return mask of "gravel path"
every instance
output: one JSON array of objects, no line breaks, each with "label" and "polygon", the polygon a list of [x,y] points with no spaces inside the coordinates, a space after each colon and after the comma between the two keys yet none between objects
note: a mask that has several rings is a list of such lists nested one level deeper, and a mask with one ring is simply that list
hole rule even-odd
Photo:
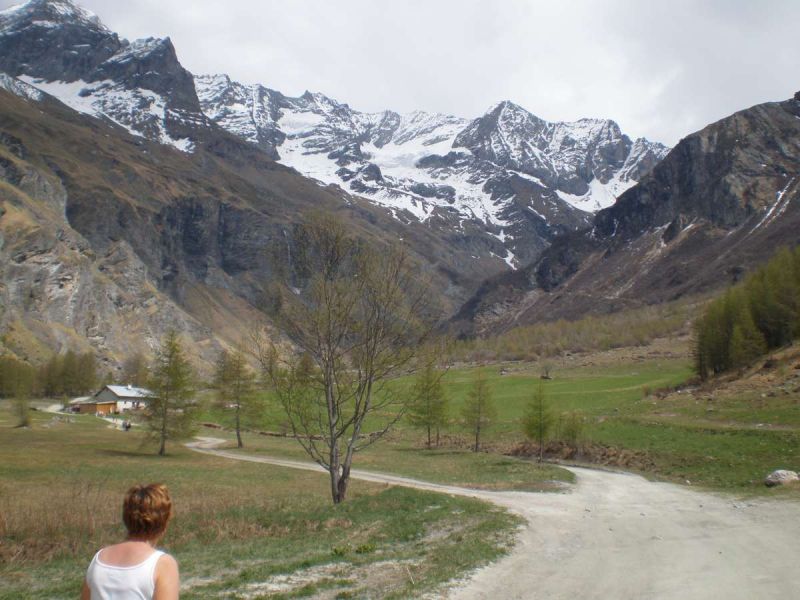
[{"label": "gravel path", "polygon": [[[448,591],[448,599],[538,599],[679,600],[792,599],[800,596],[800,504],[762,500],[741,501],[672,484],[651,482],[636,475],[572,468],[578,483],[567,493],[534,494],[519,492],[490,492],[429,483],[401,477],[353,470],[354,478],[483,499],[520,514],[528,521],[510,555],[480,570]],[[213,449],[224,441],[216,438],[200,438],[189,446],[197,451],[234,459],[309,470],[322,471],[316,464]]]}]

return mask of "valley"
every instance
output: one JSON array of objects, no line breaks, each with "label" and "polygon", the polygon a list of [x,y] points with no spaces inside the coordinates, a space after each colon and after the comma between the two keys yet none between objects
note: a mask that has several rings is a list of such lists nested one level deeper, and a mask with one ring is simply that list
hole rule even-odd
[{"label": "valley", "polygon": [[[769,358],[766,370],[759,363],[745,379],[732,378],[709,387],[676,388],[689,378],[685,339],[671,337],[643,346],[569,355],[553,361],[546,393],[559,413],[578,411],[587,419],[575,456],[563,453],[566,445],[551,445],[546,465],[524,456],[527,443],[518,426],[528,397],[539,378],[541,363],[500,363],[484,368],[500,411],[479,454],[469,450],[469,435],[458,415],[476,369],[462,366],[447,373],[444,387],[452,405],[440,448],[426,449],[424,435],[403,421],[387,440],[358,455],[351,500],[331,508],[325,492],[325,477],[291,438],[245,433],[243,449],[236,449],[230,426],[231,412],[208,407],[200,434],[213,450],[203,456],[177,446],[164,460],[152,455],[137,428],[127,433],[91,416],[64,416],[36,412],[30,430],[8,430],[12,417],[0,411],[3,436],[0,482],[5,552],[0,598],[16,598],[23,587],[31,598],[60,597],[78,583],[86,552],[82,544],[101,544],[116,534],[115,496],[134,473],[166,481],[179,499],[178,517],[165,545],[180,556],[187,598],[229,597],[231,590],[319,597],[368,589],[385,597],[405,597],[432,592],[455,598],[481,597],[520,561],[534,560],[537,590],[562,589],[564,564],[583,571],[569,578],[574,591],[598,579],[610,590],[617,589],[618,576],[587,559],[600,538],[623,553],[684,553],[689,541],[670,528],[677,514],[694,536],[706,526],[715,540],[725,531],[724,560],[714,562],[715,577],[738,582],[729,551],[755,569],[751,552],[764,561],[782,546],[758,547],[740,537],[763,531],[798,500],[799,487],[766,488],[762,481],[768,471],[800,462],[795,365],[800,356],[794,347]],[[653,589],[653,598],[672,598],[667,574],[642,570],[631,590]],[[688,593],[702,599],[715,578],[691,579]],[[263,426],[280,430],[280,408],[269,403]],[[453,588],[452,581],[508,552],[508,556]],[[53,521],[51,497],[60,493],[59,512],[71,515],[63,524]],[[23,497],[33,489],[41,489],[40,500],[25,503],[26,514],[39,516],[22,518]],[[558,467],[594,461],[610,472]],[[765,589],[781,589],[780,579],[760,571]],[[510,509],[508,514],[460,496],[470,496]],[[44,545],[25,541],[30,534],[52,540]],[[708,544],[699,544],[694,552],[710,557]],[[515,534],[520,516],[531,526]],[[617,470],[637,471],[655,484]],[[554,573],[548,565],[555,555],[560,566]],[[780,388],[779,398],[761,398]],[[203,480],[203,493],[196,493],[198,478]],[[690,517],[688,505],[702,507]],[[410,484],[428,492],[401,489]],[[637,563],[631,554],[624,565]],[[402,378],[395,385],[409,388]]]},{"label": "valley", "polygon": [[[763,82],[779,59],[756,53],[757,27],[776,29],[779,11],[703,6],[666,18],[655,5],[603,2],[554,19],[559,3],[510,3],[501,7],[445,1],[418,11],[396,2],[361,32],[356,25],[376,7],[344,1],[333,15],[329,4],[250,7],[258,38],[245,38],[251,24],[235,20],[250,0],[215,6],[166,1],[156,20],[148,3],[103,0],[104,14],[96,15],[76,0],[0,0],[0,600],[77,598],[92,554],[124,537],[118,506],[134,483],[164,482],[174,498],[174,516],[163,539],[146,539],[177,558],[183,599],[321,598],[456,598],[773,599],[800,597],[796,568],[800,477],[800,94]],[[737,66],[738,94],[718,83],[709,47]],[[693,54],[692,18],[714,31]],[[787,57],[794,36],[775,37]]]}]

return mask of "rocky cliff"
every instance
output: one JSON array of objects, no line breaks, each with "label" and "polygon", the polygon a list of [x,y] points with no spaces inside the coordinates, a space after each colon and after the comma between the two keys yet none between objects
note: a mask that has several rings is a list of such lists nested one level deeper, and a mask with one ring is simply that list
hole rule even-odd
[{"label": "rocky cliff", "polygon": [[559,238],[538,260],[516,274],[501,276],[487,283],[461,310],[456,320],[466,333],[506,327],[537,320],[569,317],[662,301],[717,289],[738,279],[745,272],[768,258],[781,245],[797,245],[800,222],[800,98],[759,105],[727,117],[682,140],[639,184],[623,194],[614,205],[598,213],[591,228]]}]

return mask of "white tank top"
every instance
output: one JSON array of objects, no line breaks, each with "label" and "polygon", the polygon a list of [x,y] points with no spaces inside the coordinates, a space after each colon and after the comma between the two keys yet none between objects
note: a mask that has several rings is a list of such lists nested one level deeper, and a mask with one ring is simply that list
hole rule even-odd
[{"label": "white tank top", "polygon": [[86,581],[91,592],[91,600],[152,600],[154,593],[154,574],[157,561],[165,552],[156,550],[146,559],[137,565],[123,567],[104,564],[99,558],[100,550],[93,558],[87,571]]}]

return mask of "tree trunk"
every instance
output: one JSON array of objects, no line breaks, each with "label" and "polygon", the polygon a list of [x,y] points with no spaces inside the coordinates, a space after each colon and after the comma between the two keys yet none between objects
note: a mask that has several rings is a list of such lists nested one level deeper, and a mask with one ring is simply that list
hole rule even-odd
[{"label": "tree trunk", "polygon": [[476,425],[475,440],[474,451],[475,453],[479,452],[480,440],[480,424]]},{"label": "tree trunk", "polygon": [[237,402],[236,413],[236,426],[237,444],[238,448],[243,448],[243,443],[241,435],[240,420],[240,407]]},{"label": "tree trunk", "polygon": [[436,429],[436,443],[435,441],[436,448],[439,448],[440,444],[440,431],[438,426]]},{"label": "tree trunk", "polygon": [[337,492],[337,496],[334,500],[336,504],[343,502],[346,498],[346,494],[349,481],[349,474],[350,470],[349,467],[344,467],[338,481]]},{"label": "tree trunk", "polygon": [[331,490],[333,503],[338,504],[342,502],[346,499],[346,495],[349,478],[349,468],[342,468],[340,473],[338,468],[331,466],[329,470],[331,482]]},{"label": "tree trunk", "polygon": [[431,427],[429,424],[427,427],[427,448],[430,449],[432,444]]},{"label": "tree trunk", "polygon": [[167,424],[167,415],[168,397],[167,395],[163,401],[162,415],[162,419],[161,428],[159,456],[164,456],[166,453]]},{"label": "tree trunk", "polygon": [[543,462],[544,445],[544,409],[543,398],[539,396],[539,427],[538,425],[539,433],[539,455],[538,462],[541,463]]}]

